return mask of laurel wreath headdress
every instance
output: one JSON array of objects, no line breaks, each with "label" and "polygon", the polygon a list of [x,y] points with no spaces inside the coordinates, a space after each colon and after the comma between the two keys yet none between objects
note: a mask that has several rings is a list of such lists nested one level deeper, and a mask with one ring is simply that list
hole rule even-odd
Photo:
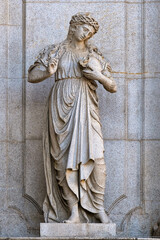
[{"label": "laurel wreath headdress", "polygon": [[98,23],[95,19],[91,17],[89,13],[79,13],[77,14],[72,16],[70,23],[71,24],[88,24],[92,26],[95,30],[95,34],[97,32],[99,28],[99,24]]}]

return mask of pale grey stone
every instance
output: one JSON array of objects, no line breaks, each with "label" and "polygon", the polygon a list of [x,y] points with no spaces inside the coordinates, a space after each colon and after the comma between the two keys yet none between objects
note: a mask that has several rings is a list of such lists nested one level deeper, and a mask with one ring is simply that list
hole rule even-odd
[{"label": "pale grey stone", "polygon": [[[68,32],[67,39],[63,42],[59,44],[44,48],[40,53],[36,62],[31,65],[28,71],[28,82],[33,83],[38,83],[46,79],[55,73],[55,84],[51,92],[49,100],[47,116],[43,138],[43,153],[47,195],[44,201],[43,206],[44,217],[46,223],[55,221],[69,223],[92,222],[111,223],[104,209],[104,194],[106,173],[105,172],[104,149],[99,116],[97,95],[95,91],[97,87],[95,80],[101,83],[107,92],[114,93],[118,90],[115,82],[111,75],[111,69],[110,65],[95,48],[93,45],[88,46],[85,41],[89,39],[98,31],[99,25],[88,13],[79,13],[71,17],[70,26]],[[60,217],[61,211],[62,207],[64,207],[64,215]],[[63,206],[63,201],[67,201],[67,205]],[[66,216],[66,211],[70,212],[70,216]],[[84,25],[80,24],[83,17]],[[94,159],[91,163],[90,159]]]},{"label": "pale grey stone", "polygon": [[20,211],[12,210],[14,211],[10,211],[10,213],[8,213],[0,214],[1,226],[1,233],[0,231],[1,237],[6,237],[4,238],[11,237],[21,237],[25,235],[26,236],[28,235],[27,226],[27,222],[23,215]]},{"label": "pale grey stone", "polygon": [[160,166],[159,162],[160,150],[160,142],[158,141],[145,141],[145,153],[144,151],[145,156],[145,160],[144,177],[144,196],[145,200],[154,201],[160,201],[160,189],[159,185],[160,181]]},{"label": "pale grey stone", "polygon": [[8,67],[7,69],[8,63],[8,45],[7,43],[8,39],[7,41],[8,35],[8,27],[5,25],[0,25],[0,37],[1,35],[0,42],[0,53],[1,57],[0,72],[0,78],[7,78],[8,76]]},{"label": "pale grey stone", "polygon": [[7,208],[7,190],[5,188],[1,188],[0,186],[0,208],[1,212]]},{"label": "pale grey stone", "polygon": [[160,21],[159,16],[160,10],[160,6],[158,2],[150,2],[152,3],[145,4],[145,14],[144,16],[145,32],[145,72],[150,73],[151,73],[152,76],[154,76],[154,74],[160,72],[160,61],[159,54],[158,54],[160,51],[160,43],[159,41],[160,37],[160,33],[159,29]]},{"label": "pale grey stone", "polygon": [[125,88],[125,84],[124,79],[119,78],[121,79],[115,79],[115,80],[117,84],[117,89],[118,89],[116,94],[111,94],[105,91],[104,90],[102,86],[99,86],[98,91],[99,102],[100,116],[102,123],[102,131],[104,139],[124,139],[125,137]]},{"label": "pale grey stone", "polygon": [[[125,175],[124,171],[125,167],[125,151],[126,145],[125,147],[126,142],[121,140],[117,141],[116,140],[110,141],[108,140],[104,142],[105,144],[105,158],[107,170],[106,187],[105,200],[104,204],[107,211],[114,201],[120,197],[124,194],[125,194]],[[117,181],[118,183],[118,188],[117,185]]]},{"label": "pale grey stone", "polygon": [[142,96],[141,92],[143,87],[142,84],[142,80],[140,79],[135,79],[137,80],[132,80],[128,81],[128,111],[127,115],[128,117],[128,139],[137,139],[139,140],[142,136],[142,125],[143,109],[142,100]]},{"label": "pale grey stone", "polygon": [[136,73],[139,74],[142,72],[142,63],[141,58],[142,60],[142,53],[141,55],[142,49],[142,45],[141,47],[142,41],[142,26],[141,19],[142,7],[143,7],[141,3],[139,1],[139,5],[138,2],[136,5],[135,3],[131,4],[126,4],[127,17],[126,22],[127,20],[126,31],[126,72],[130,74]]},{"label": "pale grey stone", "polygon": [[0,23],[3,24],[7,24],[8,22],[8,0],[0,0],[0,7],[1,5],[0,10]]},{"label": "pale grey stone", "polygon": [[145,106],[145,110],[144,131],[144,137],[147,139],[160,139],[160,113],[159,109],[160,103],[160,79],[145,79],[145,98],[144,102]]},{"label": "pale grey stone", "polygon": [[40,226],[40,236],[43,237],[54,237],[58,238],[67,237],[73,238],[71,237],[87,237],[94,238],[95,236],[100,238],[104,237],[103,238],[116,235],[116,224],[112,223],[108,224],[94,224],[96,223],[88,224],[82,224],[84,223],[78,224],[73,224],[59,223],[61,224],[55,223],[41,223]]},{"label": "pale grey stone", "polygon": [[8,31],[9,29],[8,50],[8,58],[9,56],[8,63],[8,77],[11,78],[18,78],[22,79],[22,42],[22,26],[9,26]]},{"label": "pale grey stone", "polygon": [[3,186],[5,189],[6,185],[6,181],[7,169],[7,161],[6,157],[7,149],[6,143],[2,142],[4,143],[0,143],[0,154],[1,152],[0,157],[0,170],[1,168],[0,175],[0,185],[1,189]]},{"label": "pale grey stone", "polygon": [[155,229],[156,231],[155,226],[157,229],[157,223],[159,223],[160,217],[160,203],[159,199],[158,201],[150,200],[152,201],[145,201],[145,209],[146,213],[150,215],[151,217],[152,215],[151,219],[151,223],[152,229]]},{"label": "pale grey stone", "polygon": [[44,127],[45,119],[46,119],[45,112],[45,105],[38,104],[34,104],[32,105],[27,105],[26,108],[26,138],[29,139],[42,139],[42,136]]},{"label": "pale grey stone", "polygon": [[41,207],[46,193],[45,186],[44,172],[43,163],[42,145],[42,141],[36,140],[27,140],[26,143],[26,149],[25,168],[25,193],[32,197]]},{"label": "pale grey stone", "polygon": [[10,187],[7,191],[7,206],[9,210],[10,208],[13,212],[17,212],[18,211],[22,213],[23,215],[24,211],[24,206],[25,208],[24,201],[25,200],[24,197],[22,195],[23,191],[21,186],[21,188],[14,187]]},{"label": "pale grey stone", "polygon": [[[105,141],[105,157],[107,169],[106,188],[105,200],[105,204],[106,210],[110,212],[112,215],[116,215],[116,224],[120,220],[123,215],[131,211],[132,209],[140,206],[140,186],[141,182],[140,175],[141,171],[140,166],[140,145],[139,141],[133,141],[129,142],[125,141]],[[116,186],[118,182],[118,187]],[[117,201],[117,203],[114,202]]]},{"label": "pale grey stone", "polygon": [[144,237],[144,238],[150,236],[150,228],[147,227],[150,225],[150,216],[147,214],[142,214],[141,208],[134,211],[127,215],[124,224],[124,231],[123,236],[128,237],[135,237],[139,238]]},{"label": "pale grey stone", "polygon": [[[65,4],[59,3],[40,3],[36,4],[28,2],[27,6],[26,33],[26,57],[27,61],[26,66],[26,73],[31,63],[35,60],[35,54],[39,52],[41,48],[45,47],[47,44],[51,44],[60,42],[64,40],[67,34],[67,30],[69,25],[70,17],[75,14],[75,8],[77,12],[93,12],[95,18],[100,24],[100,28],[98,32],[94,37],[94,42],[100,49],[103,53],[106,58],[110,60],[114,72],[125,72],[125,39],[124,41],[125,33],[125,11],[123,3],[111,3],[107,4],[107,2],[91,3],[69,3]],[[56,16],[63,16],[63,19],[58,17]],[[103,9],[103,12],[100,10]],[[34,27],[36,24],[36,28]]]},{"label": "pale grey stone", "polygon": [[6,124],[7,118],[7,109],[6,111],[7,107],[7,89],[8,85],[7,87],[8,80],[6,79],[0,79],[0,141],[2,141],[6,140],[7,136],[5,135],[7,134],[6,132],[7,122]]},{"label": "pale grey stone", "polygon": [[9,139],[13,141],[19,141],[19,142],[23,140],[22,119],[23,119],[22,112],[22,79],[11,79],[9,80],[8,81],[8,107],[8,129]]},{"label": "pale grey stone", "polygon": [[23,171],[22,166],[23,168],[22,158],[23,160],[22,151],[22,143],[9,143],[8,148],[8,187],[13,187],[19,189],[17,188],[22,188],[23,180],[23,174],[22,176]]},{"label": "pale grey stone", "polygon": [[131,203],[130,209],[135,207],[140,206],[141,184],[142,179],[141,178],[141,158],[140,160],[141,154],[141,149],[140,142],[138,141],[130,141],[128,142],[127,143],[127,166],[126,189],[126,194],[129,199],[127,200],[130,201],[130,205]]},{"label": "pale grey stone", "polygon": [[11,1],[9,0],[9,24],[12,25],[22,25],[22,12],[23,14],[22,6],[23,2],[20,0],[13,0]]},{"label": "pale grey stone", "polygon": [[45,106],[47,102],[49,95],[50,91],[54,84],[54,80],[50,78],[38,84],[34,84],[34,85],[27,82],[26,83],[26,102],[27,106],[36,104],[43,105]]},{"label": "pale grey stone", "polygon": [[[101,3],[101,2],[105,3],[108,1],[104,0],[55,0],[57,1],[49,0],[43,0],[43,3],[54,3],[52,2],[61,3],[82,3],[80,4],[85,3]],[[41,0],[31,0],[33,1],[29,0],[25,0],[26,3],[34,3],[32,4],[37,3],[41,3]],[[108,2],[110,3],[122,3],[126,1],[124,0],[114,0],[112,1]],[[130,2],[134,2],[138,0],[130,0]]]}]

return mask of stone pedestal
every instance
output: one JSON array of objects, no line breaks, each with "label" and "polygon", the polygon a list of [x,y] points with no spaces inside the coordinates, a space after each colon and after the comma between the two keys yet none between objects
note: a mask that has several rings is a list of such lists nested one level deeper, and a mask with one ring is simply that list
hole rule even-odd
[{"label": "stone pedestal", "polygon": [[114,223],[107,224],[97,223],[77,223],[73,224],[61,223],[41,223],[40,226],[40,236],[43,237],[52,237],[56,238],[69,237],[78,237],[83,238],[81,237],[88,238],[102,238],[114,236],[116,235],[116,224]]}]

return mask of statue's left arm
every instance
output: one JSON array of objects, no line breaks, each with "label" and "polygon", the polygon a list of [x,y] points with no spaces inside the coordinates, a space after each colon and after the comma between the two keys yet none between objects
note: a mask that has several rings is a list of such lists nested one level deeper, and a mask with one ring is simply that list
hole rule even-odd
[{"label": "statue's left arm", "polygon": [[117,90],[117,86],[115,81],[112,77],[108,77],[105,75],[105,71],[104,73],[96,70],[83,70],[83,74],[89,79],[97,80],[102,84],[105,89],[111,93],[115,93]]}]

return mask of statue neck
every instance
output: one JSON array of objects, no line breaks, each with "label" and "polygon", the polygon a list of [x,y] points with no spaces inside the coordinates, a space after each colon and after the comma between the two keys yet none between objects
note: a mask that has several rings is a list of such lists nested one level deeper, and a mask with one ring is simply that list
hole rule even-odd
[{"label": "statue neck", "polygon": [[70,47],[78,51],[85,51],[86,50],[86,46],[84,41],[77,41],[77,40],[73,38],[70,44]]}]

